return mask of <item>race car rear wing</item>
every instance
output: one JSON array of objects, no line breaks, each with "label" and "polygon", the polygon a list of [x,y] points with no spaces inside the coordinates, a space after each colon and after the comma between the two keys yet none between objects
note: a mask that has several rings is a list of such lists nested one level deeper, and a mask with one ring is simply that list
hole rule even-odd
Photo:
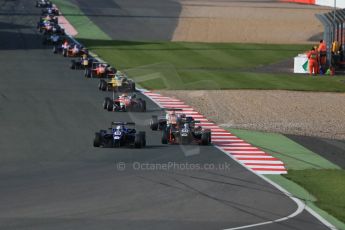
[{"label": "race car rear wing", "polygon": [[201,122],[199,121],[193,120],[189,120],[189,121],[185,118],[181,120],[183,121],[183,122],[191,124],[196,124]]}]

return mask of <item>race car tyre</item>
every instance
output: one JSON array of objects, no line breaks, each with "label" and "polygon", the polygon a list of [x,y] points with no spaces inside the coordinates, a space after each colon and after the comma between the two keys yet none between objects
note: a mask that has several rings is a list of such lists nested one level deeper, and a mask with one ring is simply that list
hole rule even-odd
[{"label": "race car tyre", "polygon": [[71,67],[69,68],[73,69],[76,69],[76,64],[75,60],[71,60]]},{"label": "race car tyre", "polygon": [[102,86],[102,82],[101,80],[98,84],[98,89],[101,90]]},{"label": "race car tyre", "polygon": [[134,144],[135,148],[142,148],[144,146],[145,136],[143,135],[146,135],[141,132],[140,132],[136,134],[135,135],[135,139]]},{"label": "race car tyre", "polygon": [[93,144],[94,147],[100,147],[100,146],[102,142],[102,137],[101,133],[96,133],[95,136]]},{"label": "race car tyre", "polygon": [[144,131],[140,131],[139,133],[142,137],[143,142],[142,143],[143,145],[141,146],[145,147],[146,145],[146,133]]},{"label": "race car tyre", "polygon": [[110,85],[106,83],[107,82],[103,80],[104,82],[103,91],[112,91],[116,92],[117,91],[117,87],[113,87]]},{"label": "race car tyre", "polygon": [[104,100],[103,104],[103,108],[106,109],[108,108],[108,105],[111,101],[112,100],[108,97],[107,96]]},{"label": "race car tyre", "polygon": [[157,116],[152,116],[152,118],[150,122],[150,129],[155,131],[158,130],[159,123],[158,118]]},{"label": "race car tyre", "polygon": [[108,86],[106,81],[102,80],[100,82],[101,90],[103,91],[107,91],[108,90]]},{"label": "race car tyre", "polygon": [[161,143],[164,144],[168,144],[168,134],[167,130],[164,129],[162,133]]},{"label": "race car tyre", "polygon": [[107,110],[110,112],[111,111],[113,111],[114,105],[113,101],[112,100],[108,100],[107,106]]},{"label": "race car tyre", "polygon": [[209,131],[204,131],[201,136],[201,144],[204,145],[209,145],[211,141],[211,132]]},{"label": "race car tyre", "polygon": [[101,90],[103,91],[107,91],[108,89],[107,82],[103,80],[99,81],[101,82]]},{"label": "race car tyre", "polygon": [[137,90],[136,89],[136,87],[135,82],[131,81],[130,82],[130,89],[133,91]]},{"label": "race car tyre", "polygon": [[140,112],[146,112],[146,101],[145,101],[141,99],[140,101],[142,102],[140,104],[141,110]]},{"label": "race car tyre", "polygon": [[84,77],[87,78],[91,78],[91,70],[87,69],[85,69]]}]

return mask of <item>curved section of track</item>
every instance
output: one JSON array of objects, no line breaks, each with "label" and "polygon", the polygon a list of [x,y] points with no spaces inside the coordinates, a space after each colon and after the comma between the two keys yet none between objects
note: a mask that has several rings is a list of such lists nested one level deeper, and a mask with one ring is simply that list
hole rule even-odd
[{"label": "curved section of track", "polygon": [[[38,10],[34,8],[32,2],[22,0],[10,1],[0,0],[0,7],[0,41],[0,61],[3,65],[0,80],[0,198],[0,229],[159,229],[221,229],[241,226],[279,219],[289,215],[297,210],[296,204],[275,188],[238,164],[213,147],[185,146],[164,146],[160,144],[160,134],[147,129],[148,120],[152,114],[157,114],[157,107],[152,103],[148,103],[149,112],[140,114],[110,113],[103,111],[101,104],[105,95],[97,90],[97,81],[90,79],[83,79],[81,72],[68,70],[69,60],[59,56],[54,56],[49,49],[41,46],[41,37],[33,28],[38,17]],[[113,120],[130,120],[138,123],[138,130],[146,130],[148,147],[141,150],[128,148],[120,149],[97,149],[92,147],[92,140],[94,131],[104,128]],[[283,222],[262,226],[255,229],[324,229],[326,228],[308,213],[304,212],[296,218]],[[210,170],[202,169],[186,170],[182,165],[207,165],[227,164],[228,170]],[[137,169],[136,165],[155,165],[172,164],[181,166],[168,170]],[[126,169],[116,167],[120,164],[124,164]]]}]

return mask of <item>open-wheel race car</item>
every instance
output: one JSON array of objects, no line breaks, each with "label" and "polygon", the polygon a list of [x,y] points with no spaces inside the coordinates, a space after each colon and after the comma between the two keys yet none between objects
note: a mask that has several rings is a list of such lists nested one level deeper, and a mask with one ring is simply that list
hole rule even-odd
[{"label": "open-wheel race car", "polygon": [[65,37],[54,33],[52,34],[47,34],[43,35],[42,40],[42,44],[44,45],[48,45],[59,46],[62,42],[62,41],[64,38]]},{"label": "open-wheel race car", "polygon": [[101,79],[98,86],[99,90],[105,91],[109,91],[128,92],[134,92],[136,89],[135,82],[127,77],[125,74],[119,71],[117,71],[111,79],[112,80],[107,81],[103,79]]},{"label": "open-wheel race car", "polygon": [[84,76],[87,78],[110,78],[114,77],[115,73],[116,73],[116,69],[110,66],[109,64],[105,63],[97,62],[93,62],[91,66],[91,67],[85,69]]},{"label": "open-wheel race car", "polygon": [[190,121],[189,122],[185,122],[182,126],[172,125],[167,125],[165,129],[162,130],[162,138],[161,140],[162,144],[180,144],[185,145],[190,144],[209,145],[211,142],[211,130],[209,129],[204,129],[200,126],[196,126],[196,124],[200,122],[196,121]]},{"label": "open-wheel race car", "polygon": [[111,127],[106,130],[101,130],[95,133],[95,135],[93,143],[94,147],[104,147],[113,148],[125,146],[138,148],[142,148],[146,146],[146,137],[145,132],[137,132],[135,128],[136,127],[130,128],[126,126],[135,126],[135,123],[131,122],[112,122]]},{"label": "open-wheel race car", "polygon": [[62,54],[62,56],[67,57],[81,57],[85,54],[86,55],[88,55],[88,50],[84,47],[81,45],[73,43],[68,43],[68,41],[67,40],[63,40],[65,41],[59,45],[53,47],[53,53],[56,54]]},{"label": "open-wheel race car", "polygon": [[78,59],[74,60],[71,60],[71,64],[70,68],[76,70],[84,70],[88,68],[91,68],[93,62],[96,62],[96,59],[86,55],[86,54],[84,55]]},{"label": "open-wheel race car", "polygon": [[157,115],[153,115],[150,121],[150,129],[154,131],[158,130],[162,130],[166,128],[168,126],[166,125],[171,125],[182,126],[184,123],[194,121],[194,118],[190,116],[186,116],[186,114],[182,113],[175,113],[178,111],[182,111],[182,109],[164,109],[165,112],[166,113],[158,116]]},{"label": "open-wheel race car", "polygon": [[141,98],[137,98],[135,93],[134,95],[129,96],[125,94],[120,95],[116,99],[113,93],[113,99],[109,97],[105,97],[103,104],[103,108],[109,111],[126,112],[146,112],[146,101]]},{"label": "open-wheel race car", "polygon": [[49,7],[42,9],[41,13],[42,15],[51,14],[49,15],[59,16],[59,11],[56,7],[52,6],[53,7]]},{"label": "open-wheel race car", "polygon": [[53,5],[51,1],[47,0],[37,0],[35,6],[39,8],[43,8],[52,7]]},{"label": "open-wheel race car", "polygon": [[37,23],[37,27],[38,31],[44,35],[44,36],[55,35],[53,34],[60,36],[65,36],[66,34],[64,28],[62,28],[56,21],[55,23],[55,19],[50,19],[52,20],[41,20]]},{"label": "open-wheel race car", "polygon": [[40,33],[44,32],[47,30],[47,26],[48,28],[50,27],[57,26],[58,24],[58,17],[56,16],[47,14],[40,17],[39,21],[37,23],[37,28]]}]

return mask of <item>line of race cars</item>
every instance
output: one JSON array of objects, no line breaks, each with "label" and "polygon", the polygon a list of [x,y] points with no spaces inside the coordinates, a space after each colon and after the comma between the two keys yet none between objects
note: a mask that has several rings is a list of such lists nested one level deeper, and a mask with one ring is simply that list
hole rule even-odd
[{"label": "line of race cars", "polygon": [[[43,34],[42,44],[47,45],[51,45],[54,54],[60,54],[64,57],[72,57],[77,58],[71,60],[70,68],[73,70],[83,70],[85,78],[99,78],[98,89],[101,91],[112,91],[112,97],[105,97],[102,105],[104,110],[116,112],[146,112],[146,101],[142,98],[137,98],[135,82],[127,77],[127,75],[106,63],[100,61],[92,56],[86,48],[74,40],[67,36],[64,30],[58,23],[58,18],[60,12],[52,2],[47,0],[36,0],[36,7],[41,8],[41,16],[37,25],[38,31]],[[209,145],[211,142],[211,130],[202,128],[194,118],[186,115],[179,109],[164,109],[162,116],[152,116],[150,123],[150,127],[152,131],[162,131],[161,144],[192,144]],[[138,148],[146,147],[146,136],[145,132],[136,130],[134,122],[112,122],[108,129],[96,131],[93,143],[93,147],[115,147],[128,146]]]}]

